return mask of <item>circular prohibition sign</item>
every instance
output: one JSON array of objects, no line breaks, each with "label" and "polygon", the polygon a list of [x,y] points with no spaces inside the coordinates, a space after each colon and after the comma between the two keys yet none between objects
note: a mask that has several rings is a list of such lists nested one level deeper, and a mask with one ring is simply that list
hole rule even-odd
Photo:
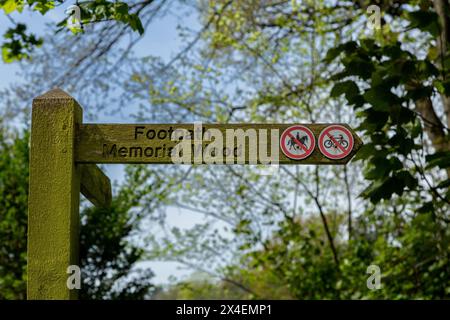
[{"label": "circular prohibition sign", "polygon": [[301,160],[306,158],[311,155],[314,150],[315,146],[315,139],[314,135],[310,129],[304,126],[300,125],[294,125],[284,130],[281,136],[280,141],[280,146],[283,152],[288,158],[296,160]]},{"label": "circular prohibition sign", "polygon": [[350,130],[345,127],[341,125],[331,125],[322,130],[319,136],[318,141],[318,146],[321,153],[326,157],[333,160],[342,159],[346,157],[350,154],[353,149],[354,143],[354,139],[352,134]]}]

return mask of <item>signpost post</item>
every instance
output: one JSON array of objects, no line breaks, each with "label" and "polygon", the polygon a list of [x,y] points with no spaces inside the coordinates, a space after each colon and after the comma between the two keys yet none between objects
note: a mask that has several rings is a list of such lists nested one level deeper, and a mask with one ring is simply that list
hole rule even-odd
[{"label": "signpost post", "polygon": [[30,180],[28,226],[28,274],[27,299],[77,299],[77,291],[67,288],[67,267],[78,264],[79,203],[80,192],[96,206],[109,206],[111,199],[111,185],[109,180],[95,164],[100,163],[120,163],[175,164],[179,163],[212,164],[280,164],[284,165],[307,164],[347,164],[362,145],[362,141],[348,125],[344,124],[135,124],[82,124],[82,110],[76,100],[60,89],[55,89],[33,100],[30,159]]}]

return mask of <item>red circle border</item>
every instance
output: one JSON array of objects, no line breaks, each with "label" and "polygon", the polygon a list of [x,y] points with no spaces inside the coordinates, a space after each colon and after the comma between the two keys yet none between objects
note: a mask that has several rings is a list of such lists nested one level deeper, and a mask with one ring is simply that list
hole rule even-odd
[{"label": "red circle border", "polygon": [[[301,160],[305,159],[310,156],[313,152],[316,144],[316,140],[314,135],[312,131],[307,127],[302,125],[294,125],[284,130],[280,138],[280,147],[285,155],[287,157],[294,160]],[[310,147],[305,154],[301,155],[294,155],[289,152],[286,148],[284,144],[284,140],[287,134],[294,130],[300,130],[304,132],[308,135],[311,140],[311,145]]]},{"label": "red circle border", "polygon": [[[346,157],[352,152],[354,145],[354,139],[353,135],[349,129],[344,126],[340,125],[331,125],[323,129],[319,136],[318,141],[318,147],[321,153],[326,157],[333,160],[337,160],[342,159]],[[325,134],[332,130],[336,130],[336,129],[344,131],[349,137],[350,142],[348,147],[346,151],[349,151],[344,153],[340,155],[333,155],[327,152],[323,147],[322,142]]]}]

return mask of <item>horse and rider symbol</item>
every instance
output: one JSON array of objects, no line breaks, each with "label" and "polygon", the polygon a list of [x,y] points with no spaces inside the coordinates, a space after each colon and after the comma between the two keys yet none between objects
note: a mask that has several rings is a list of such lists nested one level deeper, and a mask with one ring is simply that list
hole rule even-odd
[{"label": "horse and rider symbol", "polygon": [[282,134],[280,140],[280,145],[283,152],[286,156],[292,159],[299,160],[304,159],[310,155],[313,151],[315,146],[315,139],[314,135],[310,129],[304,126],[300,125],[295,125],[286,129]]},{"label": "horse and rider symbol", "polygon": [[294,137],[290,137],[288,144],[289,150],[292,150],[292,148],[296,149],[300,149],[301,148],[299,144],[296,141],[300,142],[304,147],[308,147],[306,145],[306,141],[308,141],[308,137],[309,136],[305,135],[301,137],[299,132],[296,132],[296,136]]}]

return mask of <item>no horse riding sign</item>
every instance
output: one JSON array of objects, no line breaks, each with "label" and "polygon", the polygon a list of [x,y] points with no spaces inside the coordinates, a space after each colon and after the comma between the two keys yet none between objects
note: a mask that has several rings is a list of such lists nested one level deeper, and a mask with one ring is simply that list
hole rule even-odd
[{"label": "no horse riding sign", "polygon": [[195,164],[280,164],[284,165],[307,164],[346,164],[362,145],[362,141],[347,124],[342,124],[191,124],[82,124],[82,108],[76,100],[61,90],[55,89],[33,100],[31,133],[28,232],[28,272],[27,299],[77,299],[77,291],[69,289],[66,283],[68,267],[78,264],[79,204],[80,192],[95,205],[107,207],[111,201],[111,182],[95,164],[100,163]]}]

